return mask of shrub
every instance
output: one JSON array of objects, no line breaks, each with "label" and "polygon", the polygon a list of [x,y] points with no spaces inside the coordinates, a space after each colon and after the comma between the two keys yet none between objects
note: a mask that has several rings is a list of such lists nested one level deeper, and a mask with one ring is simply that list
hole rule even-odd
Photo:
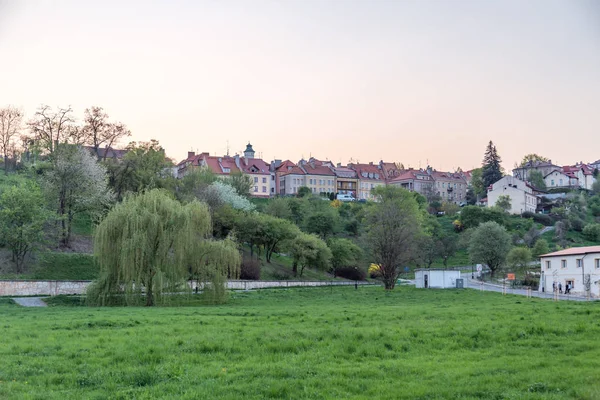
[{"label": "shrub", "polygon": [[92,254],[68,253],[51,252],[53,253],[44,253],[40,256],[37,268],[33,271],[32,278],[35,279],[68,280],[93,280],[98,278],[99,269]]},{"label": "shrub", "polygon": [[336,276],[347,279],[351,280],[355,280],[362,281],[366,279],[366,274],[364,270],[360,268],[356,267],[340,267],[336,269]]},{"label": "shrub", "polygon": [[585,224],[585,223],[581,218],[576,215],[570,213],[569,217],[569,221],[573,230],[580,232],[582,232],[584,228]]},{"label": "shrub", "polygon": [[541,224],[545,226],[552,226],[556,220],[551,217],[551,216],[543,214],[539,214],[531,212],[526,212],[522,213],[522,218],[533,218],[534,222],[540,223]]},{"label": "shrub", "polygon": [[244,258],[241,265],[240,279],[247,280],[260,280],[261,266],[260,261],[256,260],[252,258]]},{"label": "shrub", "polygon": [[595,241],[600,241],[600,224],[596,223],[591,223],[593,224],[588,224],[583,230],[583,234],[588,240]]},{"label": "shrub", "polygon": [[369,268],[368,271],[369,276],[372,278],[377,278],[381,276],[381,273],[379,265],[372,263]]}]

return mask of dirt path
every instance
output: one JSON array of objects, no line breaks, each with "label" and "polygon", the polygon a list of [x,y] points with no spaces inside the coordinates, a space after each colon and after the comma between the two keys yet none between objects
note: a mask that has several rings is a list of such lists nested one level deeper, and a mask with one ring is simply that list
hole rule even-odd
[{"label": "dirt path", "polygon": [[24,307],[47,307],[47,304],[44,302],[42,297],[23,297],[21,298],[13,298],[13,301],[17,304]]}]

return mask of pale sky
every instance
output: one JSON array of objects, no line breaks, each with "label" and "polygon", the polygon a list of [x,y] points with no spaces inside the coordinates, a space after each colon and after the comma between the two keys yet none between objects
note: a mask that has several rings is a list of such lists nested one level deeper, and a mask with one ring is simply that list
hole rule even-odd
[{"label": "pale sky", "polygon": [[493,140],[508,170],[526,153],[537,152],[561,164],[600,159],[600,0],[410,1],[360,0],[62,1],[38,1],[0,0],[0,107],[11,104],[21,107],[29,118],[41,103],[57,106],[71,105],[81,120],[84,109],[97,104],[132,130],[134,140],[158,139],[171,157],[180,162],[190,149],[223,155],[229,141],[231,154],[243,150],[249,140],[265,160],[315,157],[339,162],[398,161],[414,167],[430,165],[438,169],[470,168],[480,166],[487,141]]}]

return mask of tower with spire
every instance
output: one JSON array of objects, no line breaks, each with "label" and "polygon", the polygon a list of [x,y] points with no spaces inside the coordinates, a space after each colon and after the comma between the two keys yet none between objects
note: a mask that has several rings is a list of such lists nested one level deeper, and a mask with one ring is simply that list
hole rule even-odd
[{"label": "tower with spire", "polygon": [[248,144],[244,152],[244,157],[248,159],[253,159],[255,155],[255,151],[253,150],[252,146],[249,141]]}]

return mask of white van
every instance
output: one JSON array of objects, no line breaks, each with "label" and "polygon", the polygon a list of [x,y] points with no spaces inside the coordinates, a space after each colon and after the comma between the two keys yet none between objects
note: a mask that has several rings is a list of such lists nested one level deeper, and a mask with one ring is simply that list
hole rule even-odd
[{"label": "white van", "polygon": [[337,196],[337,200],[344,202],[349,202],[356,201],[356,199],[351,195],[353,194],[338,194]]}]

